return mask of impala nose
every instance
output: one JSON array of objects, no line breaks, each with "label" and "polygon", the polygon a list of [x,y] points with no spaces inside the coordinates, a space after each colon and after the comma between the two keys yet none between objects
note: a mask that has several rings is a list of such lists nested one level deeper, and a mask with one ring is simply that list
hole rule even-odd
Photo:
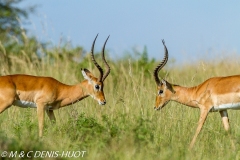
[{"label": "impala nose", "polygon": [[106,103],[105,99],[104,101],[100,101],[99,105],[100,104],[101,105],[105,105]]}]

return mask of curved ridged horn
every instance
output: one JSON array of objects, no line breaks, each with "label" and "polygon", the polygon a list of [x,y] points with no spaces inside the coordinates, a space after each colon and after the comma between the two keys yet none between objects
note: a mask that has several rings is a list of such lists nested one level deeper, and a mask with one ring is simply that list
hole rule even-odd
[{"label": "curved ridged horn", "polygon": [[103,82],[109,74],[110,72],[110,67],[107,62],[105,58],[104,52],[105,50],[105,46],[110,36],[111,35],[109,35],[106,40],[102,49],[102,58],[107,68],[107,70],[102,79]]},{"label": "curved ridged horn", "polygon": [[98,69],[100,73],[98,81],[101,81],[102,79],[103,74],[103,70],[100,66],[96,61],[94,57],[94,48],[95,42],[98,36],[98,34],[97,34],[93,42],[91,50],[91,57],[94,64]]},{"label": "curved ridged horn", "polygon": [[165,54],[164,58],[160,64],[154,69],[154,73],[153,74],[157,85],[161,84],[160,83],[160,80],[158,76],[158,72],[164,67],[168,60],[168,52],[167,48],[165,44],[165,42],[163,39],[162,42],[164,46],[165,50]]}]

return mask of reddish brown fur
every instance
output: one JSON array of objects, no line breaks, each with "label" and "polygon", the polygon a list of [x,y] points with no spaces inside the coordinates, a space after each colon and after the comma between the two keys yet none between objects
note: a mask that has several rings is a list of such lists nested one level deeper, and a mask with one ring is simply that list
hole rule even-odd
[{"label": "reddish brown fur", "polygon": [[82,69],[82,73],[85,79],[84,81],[78,84],[74,85],[67,85],[60,82],[53,78],[49,77],[39,77],[27,75],[16,75],[0,76],[0,113],[12,105],[18,105],[24,107],[27,105],[37,107],[37,112],[39,124],[39,136],[42,136],[44,121],[44,111],[46,110],[50,120],[56,120],[53,110],[75,103],[85,98],[90,95],[102,105],[106,105],[106,102],[103,90],[103,82],[110,73],[110,67],[105,59],[104,52],[106,43],[107,43],[109,36],[106,40],[103,46],[102,53],[102,57],[103,61],[107,68],[106,72],[103,76],[103,70],[99,64],[96,61],[94,57],[94,48],[95,42],[98,36],[98,33],[93,42],[91,50],[91,57],[94,64],[98,69],[100,73],[99,79],[96,78],[91,72],[86,69]]},{"label": "reddish brown fur", "polygon": [[[211,78],[199,85],[194,87],[183,87],[176,85],[171,85],[170,83],[166,82],[172,86],[174,92],[170,91],[168,87],[163,83],[157,86],[157,91],[163,90],[163,94],[158,94],[156,98],[156,104],[155,108],[160,109],[164,107],[167,103],[172,100],[188,106],[196,108],[200,108],[200,117],[197,129],[192,141],[189,147],[193,147],[197,137],[200,132],[209,112],[213,106],[218,106],[222,104],[236,103],[240,103],[240,75],[234,75],[236,76],[221,77],[217,77]],[[227,109],[220,112],[220,116],[221,115],[225,130],[229,130],[229,122],[227,113]]]},{"label": "reddish brown fur", "polygon": [[[103,91],[103,82],[98,82],[96,78],[90,73],[91,74],[92,84],[87,80],[75,85],[67,85],[60,82],[53,78],[49,77],[41,77],[26,75],[16,75],[0,76],[0,114],[2,112],[13,104],[14,100],[18,100],[32,102],[36,103],[37,107],[37,111],[39,123],[39,135],[41,138],[43,129],[44,117],[44,111],[46,110],[48,115],[50,119],[55,121],[55,117],[53,111],[54,109],[58,109],[65,106],[70,105],[83,99],[90,95],[94,96],[97,101],[102,104],[106,104],[105,99]],[[97,83],[102,89],[98,91],[94,89],[94,88]],[[51,108],[47,110],[47,106],[51,106]]]},{"label": "reddish brown fur", "polygon": [[157,90],[158,94],[156,98],[156,101],[154,109],[159,110],[165,106],[168,102],[172,100],[183,104],[192,107],[200,109],[200,116],[197,129],[195,134],[190,144],[190,148],[192,148],[195,142],[197,137],[200,132],[210,110],[211,111],[219,111],[222,118],[223,123],[225,130],[229,130],[229,121],[228,116],[227,109],[231,108],[238,109],[240,108],[240,75],[231,76],[225,77],[217,77],[211,78],[199,85],[194,87],[182,87],[177,85],[173,85],[168,82],[164,80],[160,80],[158,76],[158,72],[164,67],[168,60],[168,50],[165,44],[165,40],[161,40],[164,46],[165,54],[162,62],[158,64],[153,73],[154,78],[157,85]]}]

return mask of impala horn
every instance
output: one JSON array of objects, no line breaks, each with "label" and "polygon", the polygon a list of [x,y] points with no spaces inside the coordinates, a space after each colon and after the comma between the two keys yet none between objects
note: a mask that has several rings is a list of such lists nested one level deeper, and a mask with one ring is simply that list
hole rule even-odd
[{"label": "impala horn", "polygon": [[161,83],[159,78],[158,75],[159,71],[164,67],[168,60],[168,52],[167,48],[165,44],[165,42],[166,41],[162,40],[163,46],[164,44],[165,51],[165,55],[162,61],[154,70],[153,76],[154,76],[156,84],[159,85]]},{"label": "impala horn", "polygon": [[107,71],[106,72],[103,76],[102,81],[104,81],[109,74],[110,72],[110,67],[107,62],[105,58],[105,52],[104,54],[105,48],[105,46],[110,36],[111,35],[109,35],[106,40],[102,49],[102,58],[107,68]]},{"label": "impala horn", "polygon": [[98,34],[97,34],[93,42],[91,50],[91,57],[94,64],[98,69],[100,73],[98,80],[99,81],[103,82],[109,74],[110,72],[110,67],[107,62],[105,58],[104,52],[105,50],[105,46],[109,38],[109,35],[108,38],[106,40],[102,49],[102,58],[107,68],[107,70],[105,74],[103,76],[103,69],[101,67],[96,61],[94,57],[94,48],[95,42],[98,36]]}]

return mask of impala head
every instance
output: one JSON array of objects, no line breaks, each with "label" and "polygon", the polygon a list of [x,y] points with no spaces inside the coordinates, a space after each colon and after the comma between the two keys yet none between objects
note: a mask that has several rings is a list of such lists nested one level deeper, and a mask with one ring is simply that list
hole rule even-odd
[{"label": "impala head", "polygon": [[162,42],[164,46],[165,50],[165,54],[164,58],[160,64],[155,68],[154,72],[153,76],[154,74],[155,81],[157,85],[157,92],[156,101],[154,109],[156,110],[160,110],[162,108],[170,101],[171,97],[175,92],[171,84],[165,80],[160,80],[158,76],[159,71],[164,67],[168,60],[168,51],[164,41],[163,39]]},{"label": "impala head", "polygon": [[94,40],[92,45],[91,52],[91,57],[94,64],[98,69],[100,73],[99,77],[97,79],[89,70],[85,69],[82,69],[82,73],[84,77],[88,82],[87,89],[88,94],[96,100],[97,100],[100,105],[105,105],[106,103],[106,102],[103,89],[104,85],[103,83],[106,78],[109,74],[110,72],[110,68],[108,64],[105,59],[104,52],[106,43],[107,43],[109,36],[108,37],[106,40],[102,49],[102,57],[103,61],[107,68],[107,70],[105,74],[103,74],[103,70],[100,66],[96,61],[94,57],[94,48],[95,42],[98,36],[99,35],[97,35]]}]

